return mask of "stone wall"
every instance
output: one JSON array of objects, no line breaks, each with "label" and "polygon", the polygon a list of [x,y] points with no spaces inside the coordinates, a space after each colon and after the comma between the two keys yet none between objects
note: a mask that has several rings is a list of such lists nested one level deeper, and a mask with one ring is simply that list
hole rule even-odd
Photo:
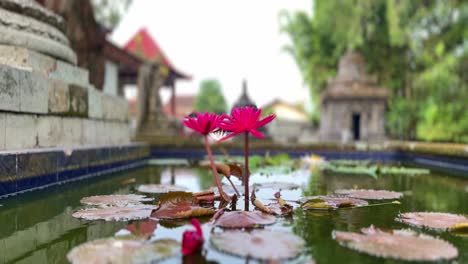
[{"label": "stone wall", "polygon": [[4,45],[0,45],[0,149],[16,149],[65,146],[124,144],[130,142],[130,133],[127,101],[121,97],[105,94],[95,89],[89,82],[89,73],[85,70],[65,62],[25,48]]}]

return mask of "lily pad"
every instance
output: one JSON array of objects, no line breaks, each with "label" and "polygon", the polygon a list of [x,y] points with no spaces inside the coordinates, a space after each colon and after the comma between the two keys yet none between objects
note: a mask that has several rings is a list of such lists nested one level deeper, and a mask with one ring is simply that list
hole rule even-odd
[{"label": "lily pad", "polygon": [[342,245],[351,249],[371,255],[384,258],[388,258],[411,261],[435,261],[452,259],[458,257],[458,250],[451,244],[443,240],[422,234],[418,234],[412,231],[406,230],[393,230],[390,232],[384,232],[372,226],[371,227],[362,229],[360,233],[337,231],[333,231],[333,238]]},{"label": "lily pad", "polygon": [[123,221],[143,219],[150,217],[152,211],[156,207],[152,205],[133,205],[135,206],[121,207],[116,207],[94,208],[90,208],[79,210],[71,215],[76,218],[81,218],[87,220],[94,220],[117,221]]},{"label": "lily pad", "polygon": [[312,196],[310,197],[305,197],[300,200],[302,209],[311,210],[331,210],[335,209],[344,208],[364,206],[368,205],[368,202],[364,200],[352,198],[345,197],[323,196]]},{"label": "lily pad", "polygon": [[462,215],[452,214],[448,213],[432,212],[412,212],[408,213],[404,213],[400,214],[396,219],[396,221],[419,227],[423,227],[431,229],[442,230],[452,230],[459,229],[464,225],[468,225],[468,218]]},{"label": "lily pad", "polygon": [[[235,162],[224,163],[215,163],[215,166],[217,170],[217,172],[222,174],[228,177],[233,176],[237,176],[235,177],[242,178],[243,176],[243,171],[242,167],[239,163]],[[200,163],[200,166],[206,168],[211,168],[211,164],[207,161],[205,161]]]},{"label": "lily pad", "polygon": [[303,239],[291,233],[287,233],[267,230],[254,230],[250,232],[236,231],[228,231],[220,233],[211,234],[210,240],[212,244],[217,250],[242,257],[247,257],[262,260],[280,260],[291,259],[297,256],[303,251],[305,244]]},{"label": "lily pad", "polygon": [[152,263],[172,256],[178,253],[180,249],[180,243],[171,239],[164,239],[158,240],[152,243],[148,243],[143,240],[122,240],[114,238],[108,238],[88,242],[74,248],[67,254],[67,258],[72,264],[91,263],[113,263],[117,264],[132,263]]},{"label": "lily pad", "polygon": [[251,212],[247,211],[233,211],[231,212],[225,212],[220,218],[216,220],[215,225],[219,227],[226,228],[250,228],[259,227],[272,224],[276,222],[276,218],[274,216],[260,212],[256,211]]},{"label": "lily pad", "polygon": [[401,198],[403,195],[403,193],[399,192],[384,190],[374,190],[368,189],[370,190],[362,189],[340,189],[342,190],[337,190],[336,189],[335,194],[344,195],[348,197],[367,200],[378,200],[397,199]]},{"label": "lily pad", "polygon": [[128,194],[124,195],[102,195],[85,197],[80,200],[81,204],[92,205],[117,206],[125,206],[131,204],[139,204],[146,201],[152,201],[154,198],[149,198],[143,195]]},{"label": "lily pad", "polygon": [[183,192],[171,192],[164,195],[160,198],[158,206],[156,210],[154,210],[151,216],[156,218],[163,219],[173,219],[188,218],[202,216],[209,216],[213,215],[216,211],[211,208],[200,207],[198,204],[198,200],[191,193]]},{"label": "lily pad", "polygon": [[138,186],[137,190],[138,192],[147,193],[157,193],[155,194],[161,193],[165,193],[177,191],[185,191],[188,189],[187,188],[179,186],[174,185],[158,184],[146,184]]},{"label": "lily pad", "polygon": [[302,186],[293,183],[287,182],[266,182],[264,183],[257,183],[255,184],[255,188],[269,189],[280,190],[291,190],[300,188]]}]

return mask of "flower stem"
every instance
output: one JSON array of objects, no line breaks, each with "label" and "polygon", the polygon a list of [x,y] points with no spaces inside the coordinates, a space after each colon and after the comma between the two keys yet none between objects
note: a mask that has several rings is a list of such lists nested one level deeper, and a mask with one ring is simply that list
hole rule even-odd
[{"label": "flower stem", "polygon": [[229,196],[224,192],[222,188],[221,183],[218,176],[217,169],[216,169],[213,157],[210,146],[209,147],[208,137],[205,135],[204,137],[206,150],[207,152],[210,163],[216,186],[217,186],[220,195],[226,202],[230,202],[231,200]]},{"label": "flower stem", "polygon": [[245,137],[244,156],[245,160],[244,161],[244,168],[245,166],[244,175],[244,186],[245,190],[244,191],[245,207],[244,211],[249,211],[249,146],[248,148],[249,142],[249,136],[248,132],[245,132]]}]

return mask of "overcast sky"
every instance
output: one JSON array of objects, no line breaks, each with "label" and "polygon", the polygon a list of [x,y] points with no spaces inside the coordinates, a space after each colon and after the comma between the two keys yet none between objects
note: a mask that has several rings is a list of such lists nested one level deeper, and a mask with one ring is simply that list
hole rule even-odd
[{"label": "overcast sky", "polygon": [[110,39],[122,46],[142,27],[146,27],[156,40],[174,65],[180,70],[194,76],[191,81],[180,81],[177,85],[177,94],[196,94],[201,80],[208,78],[217,78],[221,83],[226,98],[230,106],[240,96],[243,77],[247,79],[249,94],[259,106],[278,98],[290,102],[309,101],[308,89],[304,87],[300,73],[291,56],[282,51],[282,46],[288,42],[288,36],[279,33],[278,13],[283,9],[311,11],[311,0],[164,0],[135,0]]}]

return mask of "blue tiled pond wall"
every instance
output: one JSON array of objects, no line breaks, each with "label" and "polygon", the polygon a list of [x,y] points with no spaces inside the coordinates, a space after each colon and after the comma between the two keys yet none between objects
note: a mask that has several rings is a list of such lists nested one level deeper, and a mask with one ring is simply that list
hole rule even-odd
[{"label": "blue tiled pond wall", "polygon": [[[54,185],[110,173],[129,169],[145,165],[150,158],[170,158],[199,159],[205,155],[205,150],[198,148],[179,148],[155,147],[151,148],[147,145],[142,143],[134,143],[116,146],[93,147],[37,149],[16,151],[0,151],[0,198]],[[317,151],[295,150],[273,150],[268,152],[272,155],[286,152],[296,158],[313,153],[329,159],[370,159],[380,161],[397,161],[410,162],[434,169],[442,170],[468,178],[468,158],[445,156],[441,155],[419,154],[402,151]],[[252,150],[250,155],[263,155],[269,150]],[[243,155],[243,150],[229,150],[230,155]],[[214,154],[222,154],[221,152],[214,150]]]}]

